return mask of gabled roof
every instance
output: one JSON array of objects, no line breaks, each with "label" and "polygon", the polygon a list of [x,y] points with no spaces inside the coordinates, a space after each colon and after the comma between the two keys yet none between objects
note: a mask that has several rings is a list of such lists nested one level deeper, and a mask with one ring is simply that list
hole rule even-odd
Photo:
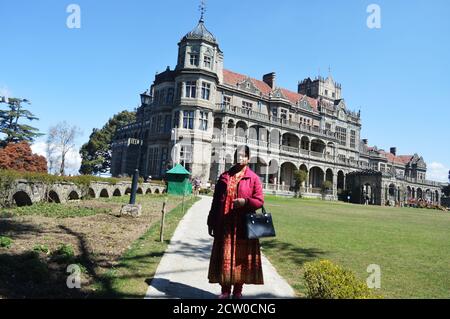
[{"label": "gabled roof", "polygon": [[[252,78],[245,75],[241,74],[228,70],[224,69],[223,72],[223,83],[235,87],[239,84],[243,82],[247,79],[251,81],[251,82],[264,96],[268,97],[270,93],[274,91],[268,84],[263,81]],[[315,112],[317,112],[317,107],[318,103],[316,99],[282,88],[280,88],[281,94],[287,98],[293,105],[295,105],[304,98],[306,98],[308,102],[312,107]]]},{"label": "gabled roof", "polygon": [[258,90],[262,92],[262,94],[268,96],[272,89],[268,84],[260,80],[255,79],[242,74],[237,73],[229,70],[224,69],[223,72],[223,78],[224,84],[227,84],[236,87],[236,85],[241,83],[247,79],[249,79]]},{"label": "gabled roof", "polygon": [[379,153],[385,157],[390,163],[395,162],[393,163],[405,165],[408,164],[413,157],[412,155],[401,155],[397,156],[389,152],[386,152],[382,150],[379,150]]}]

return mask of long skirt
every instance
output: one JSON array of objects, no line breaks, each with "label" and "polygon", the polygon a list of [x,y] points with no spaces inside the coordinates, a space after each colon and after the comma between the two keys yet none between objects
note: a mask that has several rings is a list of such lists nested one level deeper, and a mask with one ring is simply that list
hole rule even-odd
[{"label": "long skirt", "polygon": [[249,240],[245,238],[243,214],[233,212],[225,217],[223,223],[223,233],[217,234],[214,239],[210,260],[208,278],[210,283],[219,283],[223,285],[244,284],[253,284],[260,285],[264,284],[261,261],[260,244],[258,239]]}]

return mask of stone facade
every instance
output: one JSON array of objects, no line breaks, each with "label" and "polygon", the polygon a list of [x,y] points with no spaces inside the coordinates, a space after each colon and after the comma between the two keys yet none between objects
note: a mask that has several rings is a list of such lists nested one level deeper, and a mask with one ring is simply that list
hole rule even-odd
[{"label": "stone facade", "polygon": [[341,95],[341,85],[330,76],[326,78],[306,79],[298,83],[297,93],[277,86],[275,72],[265,74],[260,80],[238,73],[224,69],[224,56],[215,37],[206,29],[202,18],[198,25],[178,42],[178,60],[174,71],[167,67],[166,71],[156,75],[151,88],[141,95],[142,104],[137,110],[137,122],[117,129],[113,144],[111,172],[113,176],[130,175],[138,167],[142,176],[150,175],[154,178],[164,178],[164,172],[179,162],[192,172],[192,177],[199,177],[204,185],[209,182],[214,184],[220,173],[231,167],[237,145],[248,145],[251,149],[251,167],[261,178],[266,192],[279,193],[291,193],[294,185],[293,172],[299,168],[308,172],[308,180],[302,186],[303,193],[310,196],[320,196],[320,187],[327,179],[334,185],[330,197],[337,199],[339,194],[344,193],[346,175],[352,172],[370,169],[377,170],[399,182],[394,185],[407,183],[412,188],[417,189],[419,184],[436,191],[439,185],[425,180],[426,165],[418,155],[408,156],[397,156],[393,150],[388,153],[368,145],[366,140],[361,140],[361,113],[350,111]]}]

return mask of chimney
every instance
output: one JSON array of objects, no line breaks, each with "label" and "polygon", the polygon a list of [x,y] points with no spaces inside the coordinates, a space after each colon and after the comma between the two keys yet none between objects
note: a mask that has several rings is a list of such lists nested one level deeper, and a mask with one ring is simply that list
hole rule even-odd
[{"label": "chimney", "polygon": [[368,139],[364,139],[362,140],[365,145],[368,145]]},{"label": "chimney", "polygon": [[263,81],[267,84],[273,89],[275,88],[275,72],[273,72],[263,75]]},{"label": "chimney", "polygon": [[394,155],[395,157],[396,155],[396,147],[391,147],[390,149],[390,153]]}]

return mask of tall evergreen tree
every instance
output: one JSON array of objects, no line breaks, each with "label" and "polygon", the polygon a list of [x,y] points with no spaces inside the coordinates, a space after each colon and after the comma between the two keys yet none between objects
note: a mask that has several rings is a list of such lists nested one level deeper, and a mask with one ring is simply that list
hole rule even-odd
[{"label": "tall evergreen tree", "polygon": [[19,123],[20,120],[25,119],[31,121],[39,119],[22,105],[31,103],[25,99],[11,98],[4,103],[8,106],[6,110],[0,110],[0,133],[6,134],[5,138],[0,140],[0,146],[4,147],[10,143],[16,143],[25,141],[32,145],[34,139],[45,134],[38,132],[38,129],[29,125]]},{"label": "tall evergreen tree", "polygon": [[109,171],[111,167],[111,158],[112,154],[111,145],[116,129],[121,126],[134,122],[136,117],[136,112],[123,111],[114,115],[100,130],[95,128],[91,134],[88,142],[83,145],[80,150],[80,153],[82,160],[81,166],[79,172],[82,174],[92,174],[105,173]]}]

